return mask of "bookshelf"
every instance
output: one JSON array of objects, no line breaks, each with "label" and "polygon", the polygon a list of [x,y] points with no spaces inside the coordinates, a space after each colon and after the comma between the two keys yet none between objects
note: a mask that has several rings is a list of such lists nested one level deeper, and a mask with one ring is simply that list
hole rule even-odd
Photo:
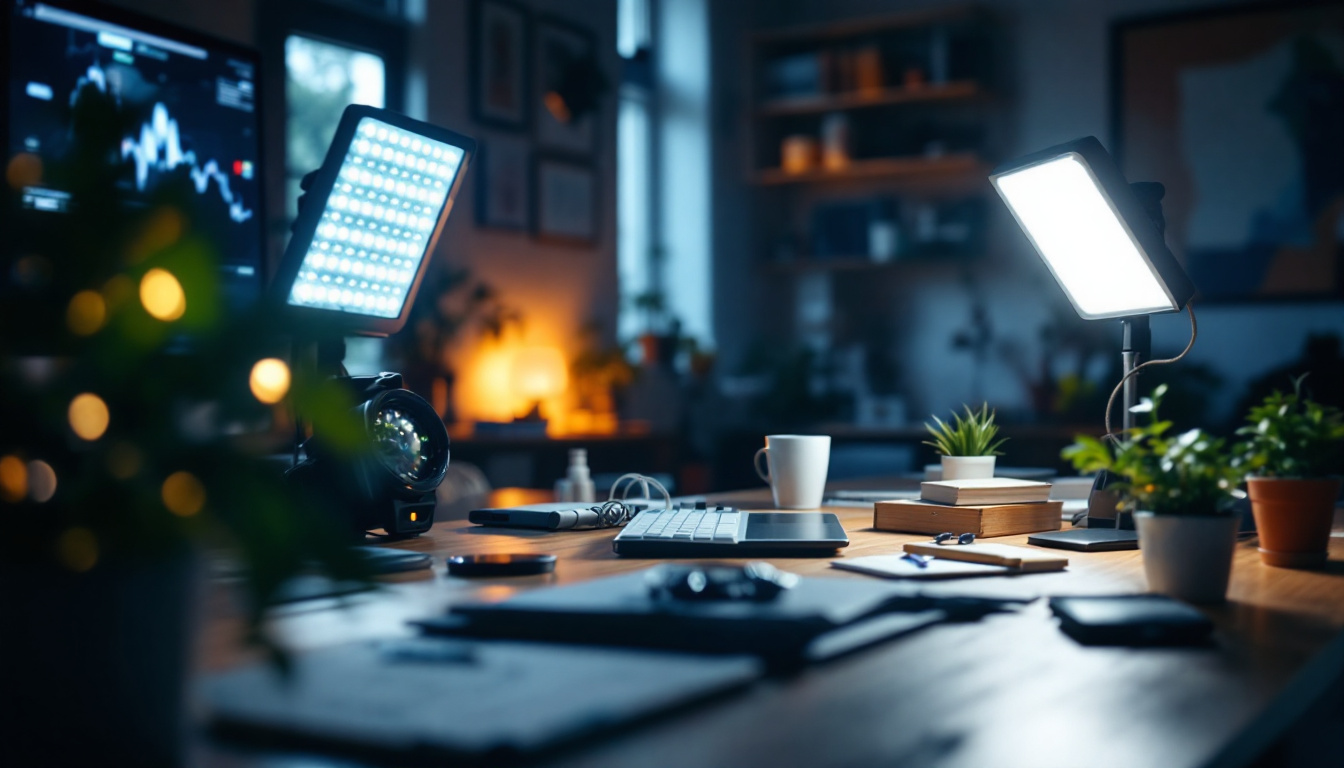
[{"label": "bookshelf", "polygon": [[[861,259],[867,249],[878,263],[934,252],[955,252],[959,257],[972,250],[983,221],[965,221],[966,201],[984,198],[996,142],[994,112],[997,30],[992,16],[974,5],[957,5],[927,10],[760,31],[750,36],[747,178],[756,191],[753,218],[759,250],[755,258],[766,264],[847,263]],[[868,248],[855,247],[863,235],[828,237],[833,228],[862,229],[862,200],[872,200],[873,220],[893,231],[907,254],[882,252],[871,235]],[[938,241],[949,232],[961,239],[955,243]],[[852,211],[842,210],[847,201],[856,203]],[[963,219],[946,223],[942,219],[956,215]]]}]

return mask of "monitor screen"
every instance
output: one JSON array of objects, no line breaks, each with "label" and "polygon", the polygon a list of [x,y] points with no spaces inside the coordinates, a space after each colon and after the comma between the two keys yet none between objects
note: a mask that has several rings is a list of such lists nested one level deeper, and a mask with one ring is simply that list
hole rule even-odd
[{"label": "monitor screen", "polygon": [[[193,227],[214,246],[222,268],[224,293],[232,305],[256,300],[263,278],[263,211],[261,206],[259,98],[256,89],[258,58],[247,49],[142,19],[115,9],[83,3],[9,0],[7,55],[7,112],[4,128],[7,159],[24,152],[36,155],[47,169],[59,168],[71,149],[71,120],[82,99],[100,92],[115,109],[115,129],[121,136],[111,161],[118,164],[117,185],[127,206],[144,206],[165,179],[190,180]],[[40,181],[18,190],[19,215],[39,234],[44,228],[58,225],[72,198],[58,173],[46,173]]]},{"label": "monitor screen", "polygon": [[366,115],[358,119],[331,189],[286,300],[292,306],[329,310],[387,319],[400,317],[432,242],[432,238],[464,159],[465,149]]}]

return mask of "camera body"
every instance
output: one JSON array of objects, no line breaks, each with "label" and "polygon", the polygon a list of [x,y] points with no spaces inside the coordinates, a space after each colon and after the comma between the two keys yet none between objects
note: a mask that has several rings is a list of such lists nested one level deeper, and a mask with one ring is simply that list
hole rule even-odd
[{"label": "camera body", "polygon": [[338,377],[355,398],[354,410],[370,443],[369,449],[352,457],[333,450],[317,433],[303,444],[304,459],[285,473],[288,480],[322,500],[348,522],[352,531],[360,534],[380,528],[396,538],[413,537],[429,530],[434,521],[435,492],[446,472],[449,461],[449,435],[436,411],[423,398],[403,388],[400,373],[382,373],[370,376]]}]

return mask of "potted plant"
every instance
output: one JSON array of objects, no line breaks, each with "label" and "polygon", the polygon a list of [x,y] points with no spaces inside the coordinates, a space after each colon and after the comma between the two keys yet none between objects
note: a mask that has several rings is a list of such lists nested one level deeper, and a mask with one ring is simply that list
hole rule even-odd
[{"label": "potted plant", "polygon": [[932,417],[936,425],[924,424],[934,439],[923,443],[934,448],[941,455],[942,480],[993,478],[997,455],[1002,455],[998,449],[1006,442],[1005,438],[995,439],[999,429],[995,421],[996,412],[989,409],[987,403],[983,403],[981,409],[974,411],[964,405],[965,416],[954,413],[950,423],[942,421],[936,416]]},{"label": "potted plant", "polygon": [[1147,414],[1147,424],[1134,426],[1116,440],[1104,441],[1082,435],[1061,454],[1082,472],[1110,471],[1120,479],[1111,486],[1134,512],[1147,582],[1152,590],[1193,603],[1215,603],[1224,601],[1231,568],[1238,519],[1229,508],[1240,477],[1224,440],[1195,429],[1172,436],[1172,422],[1159,419],[1158,408],[1167,386],[1159,386],[1133,410]]},{"label": "potted plant", "polygon": [[0,513],[13,524],[0,542],[0,587],[6,598],[0,654],[13,661],[0,670],[0,715],[17,736],[0,745],[0,765],[175,765],[183,762],[188,713],[186,687],[203,596],[203,548],[229,553],[245,575],[240,607],[248,613],[251,636],[264,640],[263,613],[286,579],[315,565],[337,579],[364,578],[366,569],[339,522],[313,499],[295,496],[261,454],[284,445],[290,405],[302,406],[305,420],[336,449],[371,450],[345,391],[307,366],[290,367],[280,359],[286,346],[264,303],[226,314],[223,256],[194,212],[219,197],[197,194],[185,166],[164,177],[141,206],[122,206],[125,166],[109,167],[121,139],[109,95],[90,85],[80,90],[65,161],[44,164],[36,156],[20,154],[8,166],[13,189],[57,178],[72,194],[69,212],[40,249],[20,257],[0,311]]},{"label": "potted plant", "polygon": [[1324,406],[1301,394],[1304,376],[1294,379],[1292,394],[1276,391],[1248,411],[1247,424],[1236,432],[1246,438],[1236,448],[1247,474],[1247,486],[1259,536],[1261,560],[1266,564],[1281,567],[1317,567],[1325,563],[1335,501],[1339,497],[1341,481],[1338,475],[1344,455],[1344,418],[1338,408]]}]

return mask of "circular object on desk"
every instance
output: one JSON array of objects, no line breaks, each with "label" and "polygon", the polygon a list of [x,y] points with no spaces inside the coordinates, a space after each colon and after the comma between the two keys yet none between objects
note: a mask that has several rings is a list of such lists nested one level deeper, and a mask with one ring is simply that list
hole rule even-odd
[{"label": "circular object on desk", "polygon": [[485,554],[481,555],[462,555],[449,557],[447,561],[448,573],[455,576],[475,577],[480,576],[514,576],[543,574],[553,572],[557,558],[553,555],[545,554]]}]

